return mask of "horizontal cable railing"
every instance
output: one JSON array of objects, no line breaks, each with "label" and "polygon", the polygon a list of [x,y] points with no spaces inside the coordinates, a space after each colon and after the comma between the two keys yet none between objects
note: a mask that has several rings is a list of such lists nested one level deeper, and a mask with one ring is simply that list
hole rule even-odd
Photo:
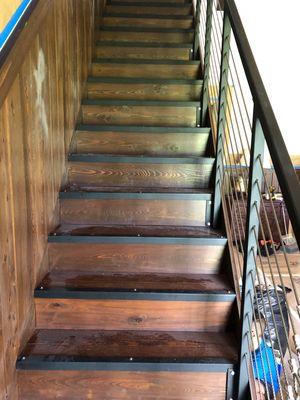
[{"label": "horizontal cable railing", "polygon": [[300,186],[256,65],[235,4],[233,0],[225,0],[223,5],[217,0],[197,0],[197,37],[195,41],[195,56],[199,51],[204,75],[202,102],[202,123],[211,122],[216,156],[216,175],[213,219],[215,227],[219,224],[222,214],[225,221],[240,313],[240,359],[237,374],[235,399],[286,399],[300,399],[300,301],[299,297],[300,273]]}]

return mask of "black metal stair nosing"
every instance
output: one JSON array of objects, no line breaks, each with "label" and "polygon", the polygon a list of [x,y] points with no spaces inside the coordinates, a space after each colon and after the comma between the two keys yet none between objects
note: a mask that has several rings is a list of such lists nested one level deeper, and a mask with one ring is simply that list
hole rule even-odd
[{"label": "black metal stair nosing", "polygon": [[86,200],[116,199],[135,200],[178,200],[193,201],[197,200],[206,201],[212,201],[212,192],[195,193],[191,193],[165,192],[147,192],[147,188],[144,192],[97,192],[75,191],[69,191],[65,192],[63,191],[59,193],[59,199],[62,200],[66,199],[79,200],[85,199]]},{"label": "black metal stair nosing", "polygon": [[94,64],[108,63],[113,64],[139,64],[160,65],[199,65],[200,67],[200,61],[198,60],[167,60],[161,59],[163,60],[143,59],[132,59],[124,58],[126,59],[108,58],[94,58],[92,62]]},{"label": "black metal stair nosing", "polygon": [[204,80],[198,79],[182,79],[152,78],[137,78],[115,77],[106,77],[88,76],[87,83],[109,83],[132,84],[166,84],[189,85],[202,85]]},{"label": "black metal stair nosing", "polygon": [[191,361],[181,361],[177,359],[169,362],[163,361],[160,359],[139,361],[129,358],[125,361],[73,361],[74,357],[63,356],[66,361],[55,361],[49,360],[49,357],[56,357],[49,355],[47,356],[35,356],[21,357],[17,362],[16,366],[18,370],[23,370],[58,371],[75,370],[86,371],[137,371],[144,372],[148,371],[157,372],[163,371],[178,372],[225,372],[230,368],[234,368],[234,364],[230,360],[218,358],[209,359],[205,358],[205,359],[198,358]]},{"label": "black metal stair nosing", "polygon": [[225,246],[227,243],[227,238],[217,235],[213,238],[201,237],[181,237],[137,236],[98,236],[80,235],[61,234],[57,235],[53,234],[48,236],[48,243],[65,243],[98,244],[159,244],[182,245],[194,245],[217,246]]},{"label": "black metal stair nosing", "polygon": [[154,134],[155,133],[160,134],[181,133],[186,134],[184,133],[203,134],[211,134],[211,128],[207,127],[194,127],[196,128],[188,127],[184,127],[180,128],[176,127],[161,127],[135,126],[103,125],[78,124],[75,129],[75,133],[86,132],[105,132],[112,131],[121,132]]},{"label": "black metal stair nosing", "polygon": [[193,164],[202,165],[204,164],[213,165],[215,161],[215,158],[205,157],[160,157],[138,156],[122,156],[112,155],[90,154],[70,154],[68,158],[69,162],[100,162],[123,163],[130,163],[163,164]]},{"label": "black metal stair nosing", "polygon": [[82,289],[74,289],[59,287],[55,287],[48,289],[43,286],[43,289],[37,288],[34,292],[34,297],[44,299],[65,299],[88,300],[108,300],[141,301],[162,301],[187,302],[191,301],[206,302],[233,302],[236,297],[235,293],[231,290],[215,291],[212,290],[208,291],[192,291],[160,290],[152,290],[116,289],[98,289],[94,290]]},{"label": "black metal stair nosing", "polygon": [[105,12],[101,18],[109,17],[126,18],[130,18],[151,19],[172,19],[176,20],[181,19],[188,19],[192,20],[194,19],[193,15],[176,15],[148,14],[144,14],[124,13],[117,13]]},{"label": "black metal stair nosing", "polygon": [[97,46],[120,47],[128,47],[155,48],[163,48],[161,49],[170,48],[174,48],[192,49],[194,44],[190,43],[177,43],[159,42],[161,43],[153,42],[148,42],[126,41],[110,41],[97,40],[96,43]]}]

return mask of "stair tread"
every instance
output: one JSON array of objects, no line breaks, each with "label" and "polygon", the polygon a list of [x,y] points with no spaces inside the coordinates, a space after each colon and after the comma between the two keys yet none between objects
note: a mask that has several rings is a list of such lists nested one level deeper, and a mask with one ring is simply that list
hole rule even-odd
[{"label": "stair tread", "polygon": [[225,275],[219,274],[199,274],[195,275],[187,274],[146,274],[124,273],[109,273],[100,271],[91,273],[84,271],[60,270],[59,267],[47,274],[38,287],[43,287],[43,289],[62,288],[68,288],[68,290],[110,290],[133,291],[138,292],[142,291],[183,292],[227,293],[233,290]]},{"label": "stair tread", "polygon": [[[89,76],[87,82],[90,83],[96,83],[100,82],[111,83],[125,83],[136,84],[140,83],[151,84],[155,83],[160,84],[176,84],[178,85],[183,84],[187,84],[194,85],[203,83],[203,80],[197,79],[168,79],[160,78],[162,79],[156,78],[139,78],[109,77],[105,77]],[[148,101],[150,100],[145,100]]]},{"label": "stair tread", "polygon": [[198,134],[203,133],[205,134],[210,133],[211,128],[207,127],[168,127],[160,126],[162,127],[156,126],[135,126],[126,125],[128,126],[114,125],[99,125],[95,124],[91,125],[87,124],[78,124],[76,127],[76,132],[80,133],[81,132],[86,132],[90,131],[95,132],[115,132],[113,131],[122,132],[127,132],[131,133],[135,132],[140,133],[159,133],[157,134],[166,133],[196,133]]},{"label": "stair tread", "polygon": [[96,46],[121,47],[119,46],[126,47],[137,47],[146,48],[144,47],[151,48],[192,48],[194,44],[190,43],[180,43],[160,42],[161,43],[153,42],[140,42],[130,41],[126,42],[122,41],[109,41],[97,40],[96,44],[98,45]]},{"label": "stair tread", "polygon": [[83,227],[80,225],[61,225],[54,231],[55,235],[63,235],[65,234],[77,236],[106,236],[145,237],[157,237],[164,238],[162,237],[183,238],[196,238],[217,239],[224,238],[220,230],[207,227],[175,226],[141,226],[143,225],[135,226],[122,225],[98,226]]},{"label": "stair tread", "polygon": [[80,188],[75,188],[71,186],[67,186],[64,190],[60,192],[60,198],[77,197],[97,197],[98,193],[100,197],[104,194],[137,194],[135,195],[151,194],[182,195],[202,195],[208,199],[212,196],[214,190],[206,189],[198,189],[164,188],[156,188],[122,187],[98,187],[92,191],[80,190]]},{"label": "stair tread", "polygon": [[93,61],[94,64],[97,63],[124,64],[133,64],[131,63],[138,64],[150,64],[173,65],[200,65],[200,61],[194,60],[165,60],[141,59],[137,59],[133,60],[121,58],[94,58]]},{"label": "stair tread", "polygon": [[165,157],[133,155],[128,156],[126,155],[114,155],[116,154],[109,155],[103,154],[78,154],[74,153],[69,155],[68,160],[74,162],[94,162],[127,163],[138,163],[145,164],[143,163],[162,164],[214,164],[216,158],[209,157],[193,156],[189,157],[185,157],[167,156]]},{"label": "stair tread", "polygon": [[151,14],[144,14],[146,15],[130,13],[123,12],[115,13],[109,12],[105,12],[103,16],[106,17],[117,17],[132,18],[153,19],[151,18],[160,19],[188,19],[192,20],[194,16],[190,15],[171,15]]},{"label": "stair tread", "polygon": [[188,360],[196,362],[215,361],[236,363],[237,344],[234,335],[229,332],[172,332],[140,331],[124,331],[53,329],[43,329],[35,331],[21,355],[27,358],[23,363],[30,361],[30,357],[40,356],[44,362],[67,361],[100,361],[104,359],[108,361],[125,361],[131,358],[135,361],[143,360],[149,362],[161,362],[165,361],[178,362]]},{"label": "stair tread", "polygon": [[124,32],[143,32],[147,33],[150,32],[169,33],[193,33],[195,30],[191,28],[165,28],[145,27],[132,27],[124,26],[120,25],[122,26],[101,26],[98,31],[103,31]]}]

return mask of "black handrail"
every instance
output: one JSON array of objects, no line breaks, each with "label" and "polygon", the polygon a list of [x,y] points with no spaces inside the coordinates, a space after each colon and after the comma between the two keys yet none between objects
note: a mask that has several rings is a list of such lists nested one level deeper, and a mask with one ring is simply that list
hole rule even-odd
[{"label": "black handrail", "polygon": [[224,9],[229,18],[246,76],[253,99],[258,117],[261,123],[266,141],[277,177],[290,218],[291,223],[300,249],[300,185],[293,166],[269,99],[251,49],[238,11],[234,0],[225,0]]}]

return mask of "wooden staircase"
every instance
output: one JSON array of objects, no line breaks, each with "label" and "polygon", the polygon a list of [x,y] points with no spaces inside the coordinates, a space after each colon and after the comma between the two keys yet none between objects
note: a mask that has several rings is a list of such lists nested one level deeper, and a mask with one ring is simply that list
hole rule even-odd
[{"label": "wooden staircase", "polygon": [[223,232],[210,227],[213,192],[214,157],[211,148],[211,133],[209,127],[200,127],[199,116],[202,85],[199,61],[192,60],[193,40],[192,3],[182,0],[145,1],[137,0],[110,0],[99,23],[100,29],[96,33],[95,57],[82,104],[80,122],[73,136],[68,163],[68,185],[59,193],[61,225],[49,236],[51,270],[35,290],[36,331],[23,350],[17,365],[21,399],[182,400],[226,400],[230,372],[236,362],[237,348],[235,337],[235,299],[227,250],[227,240]]}]

